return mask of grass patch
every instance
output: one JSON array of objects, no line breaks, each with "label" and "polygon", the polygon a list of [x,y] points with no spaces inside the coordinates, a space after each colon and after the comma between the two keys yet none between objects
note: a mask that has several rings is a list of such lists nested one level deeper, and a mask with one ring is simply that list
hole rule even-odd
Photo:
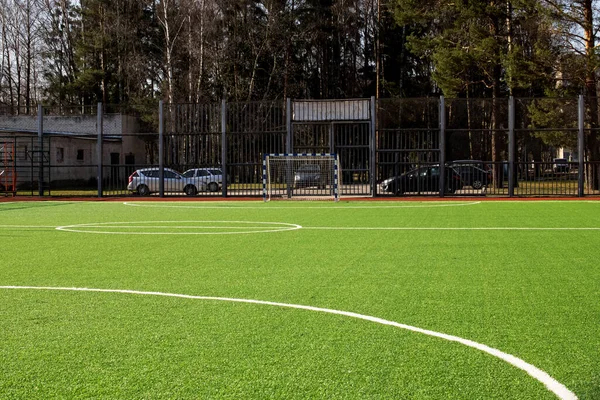
[{"label": "grass patch", "polygon": [[[137,206],[88,202],[0,203],[2,254],[0,285],[13,285],[123,289],[271,301],[350,311],[470,339],[514,355],[550,374],[583,399],[599,397],[600,341],[598,330],[600,275],[597,265],[600,219],[598,202],[489,202],[467,205],[463,203],[257,202],[141,203]],[[124,294],[0,289],[0,398],[98,397],[131,398],[556,398],[543,385],[519,369],[475,349],[417,333],[347,317],[262,305]],[[280,232],[242,233],[244,223],[297,224],[303,228]],[[53,227],[86,224],[121,234],[62,232]],[[242,226],[238,231],[223,234],[223,227]],[[551,228],[587,228],[591,230],[555,230]],[[122,233],[125,222],[134,228]]]}]

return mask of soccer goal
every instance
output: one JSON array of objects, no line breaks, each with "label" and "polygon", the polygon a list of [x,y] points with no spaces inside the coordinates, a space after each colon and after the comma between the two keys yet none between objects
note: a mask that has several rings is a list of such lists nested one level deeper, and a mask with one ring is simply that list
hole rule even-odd
[{"label": "soccer goal", "polygon": [[315,200],[331,199],[339,201],[339,181],[340,169],[338,156],[334,153],[324,154],[266,154],[263,159],[263,198],[265,202],[274,199]]}]

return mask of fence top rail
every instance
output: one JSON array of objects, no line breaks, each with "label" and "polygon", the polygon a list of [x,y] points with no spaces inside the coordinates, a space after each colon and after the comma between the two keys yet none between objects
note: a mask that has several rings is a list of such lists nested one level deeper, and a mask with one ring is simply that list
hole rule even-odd
[{"label": "fence top rail", "polygon": [[397,127],[395,128],[377,128],[378,131],[391,132],[405,131],[408,132],[424,132],[435,131],[439,131],[440,129],[439,127],[423,128],[412,128],[408,127],[408,128]]},{"label": "fence top rail", "polygon": [[529,128],[515,128],[514,130],[517,132],[535,132],[537,131],[548,132],[560,131],[577,132],[579,128],[554,127],[556,128],[538,128],[533,127]]},{"label": "fence top rail", "polygon": [[429,152],[438,153],[440,152],[439,148],[421,149],[384,149],[380,148],[376,150],[376,152],[381,153],[394,153],[413,152]]}]

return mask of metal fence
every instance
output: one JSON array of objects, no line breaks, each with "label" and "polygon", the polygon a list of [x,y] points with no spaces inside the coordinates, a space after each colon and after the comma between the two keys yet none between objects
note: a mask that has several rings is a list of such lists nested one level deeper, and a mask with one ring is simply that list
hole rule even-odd
[{"label": "metal fence", "polygon": [[598,133],[598,112],[580,98],[512,99],[370,99],[279,101],[203,104],[160,104],[151,115],[140,116],[122,108],[99,104],[96,108],[34,107],[28,109],[0,108],[0,193],[16,195],[115,196],[261,196],[262,192],[262,161],[264,154],[285,153],[337,153],[341,166],[340,196],[579,196],[600,194],[600,161],[596,152],[589,152]]}]

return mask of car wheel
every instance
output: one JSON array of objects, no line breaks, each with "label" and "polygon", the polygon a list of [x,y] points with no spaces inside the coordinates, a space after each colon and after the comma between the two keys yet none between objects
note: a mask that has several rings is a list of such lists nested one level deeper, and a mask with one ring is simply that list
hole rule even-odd
[{"label": "car wheel", "polygon": [[184,193],[189,196],[193,196],[197,194],[197,190],[195,186],[193,185],[189,185],[184,188]]},{"label": "car wheel", "polygon": [[137,193],[141,196],[148,196],[150,193],[149,187],[143,184],[137,187]]},{"label": "car wheel", "polygon": [[480,180],[474,180],[471,186],[475,189],[481,189],[483,186],[483,182]]},{"label": "car wheel", "polygon": [[216,182],[212,182],[208,184],[208,190],[211,192],[216,192],[218,189],[218,184]]}]

